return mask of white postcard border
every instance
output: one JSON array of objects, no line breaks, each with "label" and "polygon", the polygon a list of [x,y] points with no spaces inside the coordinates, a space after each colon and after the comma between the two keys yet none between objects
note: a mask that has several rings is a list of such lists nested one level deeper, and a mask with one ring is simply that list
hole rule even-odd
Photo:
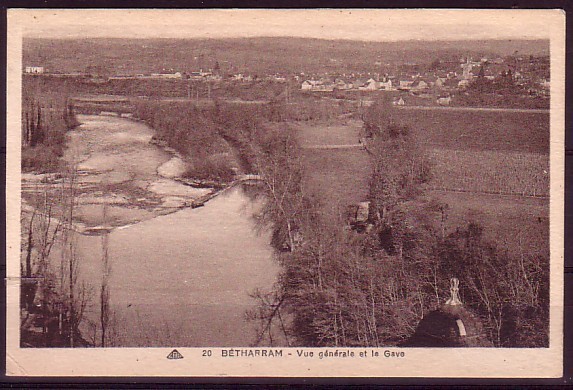
[{"label": "white postcard border", "polygon": [[[550,297],[550,347],[535,349],[505,349],[483,348],[451,349],[403,348],[239,348],[245,350],[283,351],[281,357],[222,357],[223,352],[238,348],[180,348],[175,345],[171,348],[113,348],[97,349],[19,348],[20,208],[20,137],[22,42],[21,23],[23,17],[34,10],[8,10],[7,125],[7,169],[6,198],[7,214],[7,375],[20,376],[164,376],[328,377],[426,377],[537,378],[562,376],[563,346],[564,187],[565,41],[565,13],[560,10],[533,10],[531,17],[542,15],[549,21],[551,58],[551,113],[550,162],[551,172],[550,227],[551,278]],[[333,357],[320,358],[319,353],[326,351],[353,351],[357,355],[353,358]],[[165,358],[176,347],[184,359],[172,360]],[[385,351],[406,353],[404,357],[384,357]],[[313,353],[313,357],[298,357],[297,350]],[[467,10],[473,18],[479,11]],[[372,357],[372,351],[379,352],[379,357]],[[360,352],[365,352],[367,357],[360,357]],[[210,349],[211,356],[203,356]]]}]

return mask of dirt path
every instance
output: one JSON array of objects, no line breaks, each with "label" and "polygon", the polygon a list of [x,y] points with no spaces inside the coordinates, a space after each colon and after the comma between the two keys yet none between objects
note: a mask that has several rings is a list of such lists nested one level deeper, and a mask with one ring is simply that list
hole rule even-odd
[{"label": "dirt path", "polygon": [[549,113],[550,109],[525,109],[503,108],[474,107],[460,107],[450,106],[446,107],[438,106],[403,106],[397,106],[395,107],[401,110],[424,110],[447,111],[452,111],[475,112],[504,112],[527,113]]},{"label": "dirt path", "polygon": [[360,144],[352,144],[332,145],[306,145],[301,148],[305,149],[347,149],[360,148],[364,148],[364,145]]}]

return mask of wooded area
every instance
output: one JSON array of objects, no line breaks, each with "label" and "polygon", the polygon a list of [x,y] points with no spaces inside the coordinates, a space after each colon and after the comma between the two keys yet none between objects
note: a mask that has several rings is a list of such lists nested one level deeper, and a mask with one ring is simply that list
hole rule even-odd
[{"label": "wooded area", "polygon": [[272,164],[264,164],[267,169],[260,172],[268,189],[269,205],[263,215],[272,223],[280,261],[284,269],[274,293],[259,297],[263,308],[251,315],[261,321],[261,341],[273,341],[272,329],[282,329],[290,345],[319,346],[381,346],[401,344],[413,334],[419,321],[442,304],[448,298],[450,278],[459,278],[461,298],[466,308],[482,321],[489,340],[497,347],[542,347],[548,345],[549,287],[549,258],[537,254],[511,253],[484,239],[482,226],[470,221],[451,232],[443,225],[448,216],[448,204],[419,202],[424,183],[431,177],[431,166],[425,152],[409,129],[394,122],[388,102],[379,102],[371,107],[365,118],[365,133],[368,139],[367,148],[375,162],[370,185],[369,228],[362,234],[346,228],[342,210],[338,215],[325,215],[322,208],[305,189],[300,178],[304,175],[304,168],[300,163],[300,149],[291,142],[277,143]]}]

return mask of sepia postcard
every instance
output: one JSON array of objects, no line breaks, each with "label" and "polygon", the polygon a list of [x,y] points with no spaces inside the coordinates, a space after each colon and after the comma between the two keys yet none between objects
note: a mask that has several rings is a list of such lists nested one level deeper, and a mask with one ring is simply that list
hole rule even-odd
[{"label": "sepia postcard", "polygon": [[11,376],[336,377],[422,377],[557,378],[563,373],[563,297],[565,14],[562,10],[312,9],[271,10],[9,9],[8,13],[7,116],[7,374]]}]

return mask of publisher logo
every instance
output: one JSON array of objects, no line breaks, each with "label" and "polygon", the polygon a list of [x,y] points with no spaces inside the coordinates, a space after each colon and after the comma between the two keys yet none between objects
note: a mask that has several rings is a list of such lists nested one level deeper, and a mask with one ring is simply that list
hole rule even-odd
[{"label": "publisher logo", "polygon": [[170,355],[167,355],[167,359],[182,359],[183,357],[184,356],[180,353],[175,349],[168,354]]}]

